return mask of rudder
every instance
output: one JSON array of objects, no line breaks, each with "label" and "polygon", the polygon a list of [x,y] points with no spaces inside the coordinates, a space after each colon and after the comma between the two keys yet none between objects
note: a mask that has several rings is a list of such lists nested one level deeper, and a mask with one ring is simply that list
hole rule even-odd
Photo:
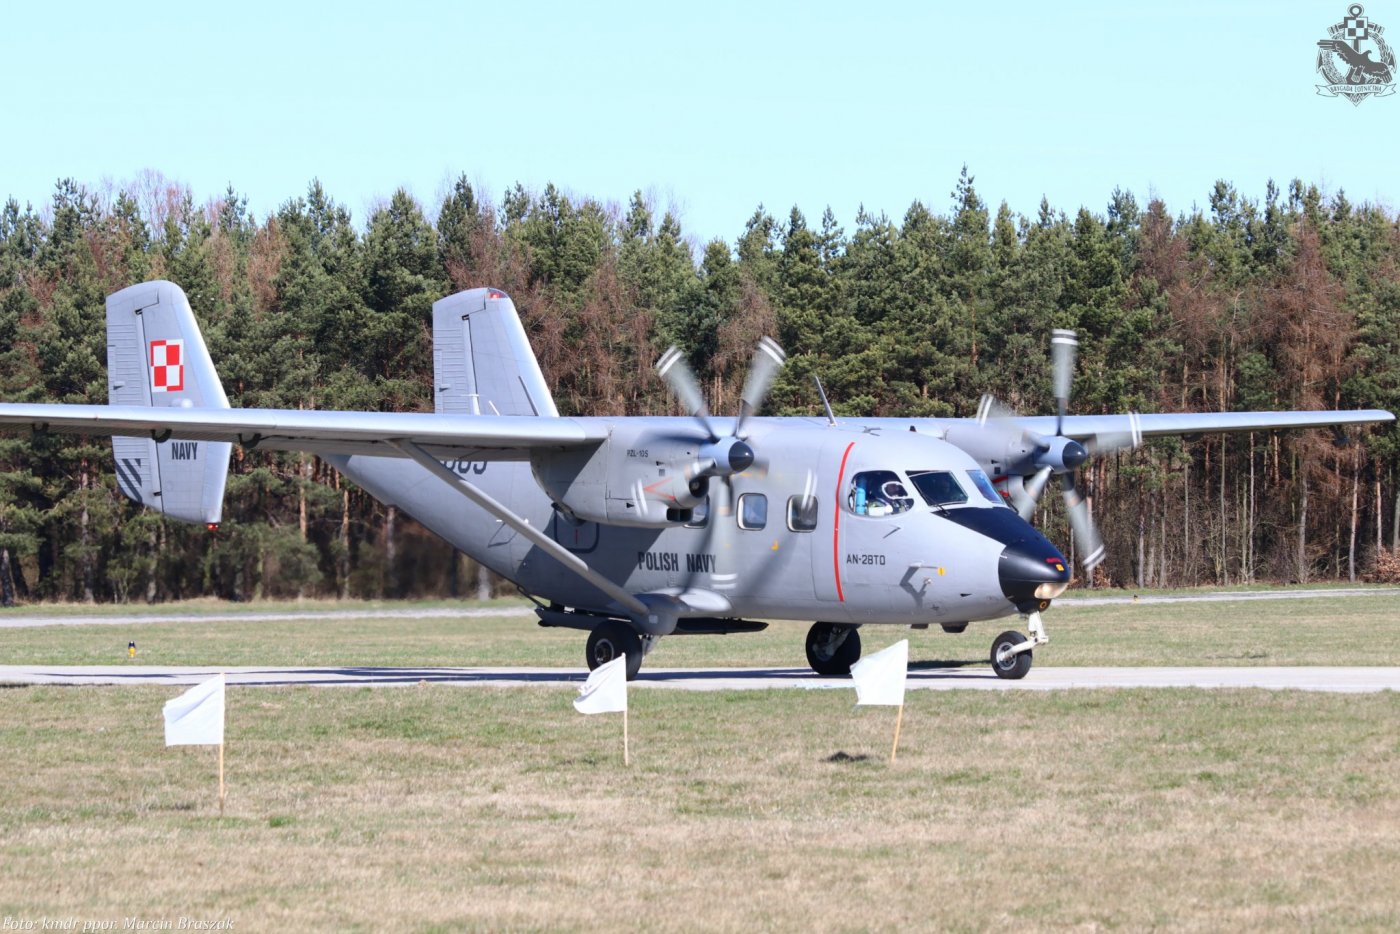
[{"label": "rudder", "polygon": [[[230,408],[228,402],[184,292],[171,282],[161,280],[134,285],[111,295],[106,301],[109,395],[109,404],[160,407]],[[179,441],[139,437],[112,437],[118,487],[126,497],[181,521],[214,525],[219,524],[231,450],[231,442]]]},{"label": "rudder", "polygon": [[460,292],[433,303],[433,329],[435,410],[440,414],[471,414],[557,417],[558,412],[510,296],[497,289],[481,288]]}]

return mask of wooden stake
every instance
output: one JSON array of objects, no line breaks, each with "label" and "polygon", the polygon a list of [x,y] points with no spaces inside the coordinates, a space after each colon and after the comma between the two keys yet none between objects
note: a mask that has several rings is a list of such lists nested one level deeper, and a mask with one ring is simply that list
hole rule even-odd
[{"label": "wooden stake", "polygon": [[624,765],[630,767],[630,757],[628,731],[628,711],[624,708]]},{"label": "wooden stake", "polygon": [[903,704],[898,707],[898,710],[890,761],[892,765],[896,759],[897,750],[902,722]]}]

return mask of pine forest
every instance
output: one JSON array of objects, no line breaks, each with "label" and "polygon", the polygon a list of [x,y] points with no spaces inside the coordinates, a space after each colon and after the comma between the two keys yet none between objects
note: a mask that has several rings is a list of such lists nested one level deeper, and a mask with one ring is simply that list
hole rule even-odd
[{"label": "pine forest", "polygon": [[[234,188],[210,200],[150,172],[122,189],[59,181],[49,204],[0,208],[0,400],[106,404],[105,295],[139,281],[166,277],[186,290],[233,406],[432,411],[431,302],[458,289],[494,285],[513,296],[562,414],[681,414],[651,365],[670,343],[685,350],[716,412],[734,411],[755,340],[772,334],[790,355],[765,414],[821,414],[812,375],[819,376],[838,416],[972,416],[985,392],[1026,414],[1051,414],[1050,329],[1075,328],[1080,340],[1072,413],[1400,408],[1400,222],[1385,206],[1358,204],[1300,181],[1246,194],[1222,180],[1189,209],[1112,190],[1103,209],[1062,210],[1044,201],[1029,215],[987,206],[965,169],[944,205],[911,204],[901,218],[860,211],[853,220],[757,208],[730,241],[696,242],[674,216],[637,193],[626,206],[517,185],[493,201],[460,177],[439,203],[421,204],[402,190],[359,219],[316,182],[261,219]],[[0,596],[4,601],[162,601],[212,594],[221,598],[469,596],[507,589],[429,533],[345,481],[314,456],[235,449],[221,529],[216,532],[164,520],[118,494],[108,440],[0,435]],[[1089,585],[1133,588],[1400,578],[1400,432],[1393,426],[1335,431],[1261,432],[1160,440],[1098,460],[1081,475],[1109,553]],[[1068,553],[1071,539],[1058,496],[1044,496],[1035,522]]]}]

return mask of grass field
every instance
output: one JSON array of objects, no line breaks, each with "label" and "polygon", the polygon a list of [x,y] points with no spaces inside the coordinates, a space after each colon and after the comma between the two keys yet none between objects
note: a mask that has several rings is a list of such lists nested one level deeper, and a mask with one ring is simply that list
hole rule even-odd
[{"label": "grass field", "polygon": [[[232,921],[235,929],[455,930],[460,929],[864,930],[1026,928],[1397,929],[1400,920],[1400,696],[1251,691],[1117,690],[1014,694],[911,692],[897,762],[887,763],[894,711],[853,707],[849,691],[632,692],[632,768],[621,765],[619,717],[576,715],[569,688],[490,689],[427,685],[390,689],[234,689],[229,692],[228,814],[217,816],[213,749],[162,746],[160,705],[177,691],[158,687],[0,689],[0,919],[114,922]],[[527,617],[90,626],[0,630],[0,661],[72,664],[117,662],[136,638],[140,664],[515,664],[581,666],[582,633],[541,630]],[[1047,615],[1053,640],[1036,664],[1400,664],[1394,597],[1256,603],[1067,607]],[[664,640],[651,665],[800,665],[803,626],[779,623],[762,635]],[[998,623],[959,636],[913,633],[914,658],[983,657]],[[907,629],[869,630],[869,648],[909,635]]]},{"label": "grass field", "polygon": [[216,816],[212,749],[162,747],[159,707],[173,692],[156,688],[40,688],[0,691],[0,916],[233,920],[238,931],[313,926],[322,929],[953,929],[1000,927],[1395,928],[1400,925],[1400,732],[1400,698],[1390,694],[1349,697],[1295,693],[1158,691],[1068,692],[1035,698],[967,692],[911,694],[897,764],[887,764],[892,710],[853,707],[845,692],[632,693],[633,768],[620,764],[618,716],[580,718],[567,690],[422,687],[387,690],[282,689],[232,692],[230,702],[227,817]]},{"label": "grass field", "polygon": [[[448,617],[230,621],[0,629],[0,664],[109,664],[125,662],[129,640],[138,643],[137,663],[153,665],[464,666],[530,665],[583,668],[583,632],[540,628],[532,616],[516,615],[493,618]],[[1218,603],[1122,604],[1054,607],[1045,616],[1052,644],[1036,653],[1036,665],[1400,665],[1400,590],[1393,595]],[[778,621],[762,634],[664,638],[645,664],[656,667],[741,666],[806,666],[803,643],[808,624]],[[961,635],[894,627],[865,627],[861,635],[867,652],[910,636],[912,660],[983,662],[997,632],[1022,625],[1014,618],[973,624]],[[198,603],[192,613],[263,613],[289,605]],[[147,608],[105,609],[108,615],[152,615]],[[450,603],[386,604],[396,611],[417,606],[440,610]],[[346,607],[343,603],[295,605],[313,611]],[[192,615],[189,604],[163,609],[167,615]],[[495,605],[519,611],[529,604],[499,600]],[[21,611],[67,615],[72,608]]]}]

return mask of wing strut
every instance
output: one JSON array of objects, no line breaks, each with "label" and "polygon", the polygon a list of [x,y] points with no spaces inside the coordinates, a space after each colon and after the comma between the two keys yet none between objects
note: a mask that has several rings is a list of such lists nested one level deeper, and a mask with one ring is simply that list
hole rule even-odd
[{"label": "wing strut", "polygon": [[421,465],[456,491],[518,532],[558,561],[565,567],[611,597],[633,614],[644,620],[653,612],[638,598],[588,566],[586,562],[554,541],[504,505],[445,466],[417,444],[406,441],[391,441],[390,445]]}]

